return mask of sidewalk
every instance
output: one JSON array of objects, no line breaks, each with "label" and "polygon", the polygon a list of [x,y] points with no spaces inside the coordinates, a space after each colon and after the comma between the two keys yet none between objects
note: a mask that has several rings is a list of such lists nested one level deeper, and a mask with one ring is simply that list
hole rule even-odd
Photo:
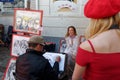
[{"label": "sidewalk", "polygon": [[8,62],[10,58],[10,50],[6,47],[0,46],[0,80],[2,80],[2,78],[6,69]]}]

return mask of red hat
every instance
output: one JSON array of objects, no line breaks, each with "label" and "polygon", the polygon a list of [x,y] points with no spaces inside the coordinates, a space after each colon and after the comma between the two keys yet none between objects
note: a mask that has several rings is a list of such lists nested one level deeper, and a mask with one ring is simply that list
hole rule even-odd
[{"label": "red hat", "polygon": [[102,18],[108,17],[112,16],[116,14],[120,11],[120,0],[89,0],[86,4],[84,9],[84,13],[86,17],[91,18],[97,19]]}]

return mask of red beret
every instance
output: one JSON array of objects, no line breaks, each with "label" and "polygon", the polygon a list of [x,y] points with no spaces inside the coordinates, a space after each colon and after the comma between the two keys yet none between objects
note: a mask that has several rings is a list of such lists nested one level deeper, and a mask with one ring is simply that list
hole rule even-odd
[{"label": "red beret", "polygon": [[97,19],[102,18],[108,17],[112,16],[116,14],[120,11],[120,0],[89,0],[86,4],[84,8],[84,13],[86,17],[91,18]]}]

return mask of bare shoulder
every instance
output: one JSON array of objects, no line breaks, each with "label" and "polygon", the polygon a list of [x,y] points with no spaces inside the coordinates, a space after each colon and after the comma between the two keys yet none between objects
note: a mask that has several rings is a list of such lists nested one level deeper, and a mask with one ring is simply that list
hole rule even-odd
[{"label": "bare shoulder", "polygon": [[92,50],[90,45],[88,41],[85,41],[81,43],[79,47],[85,50],[92,52]]}]

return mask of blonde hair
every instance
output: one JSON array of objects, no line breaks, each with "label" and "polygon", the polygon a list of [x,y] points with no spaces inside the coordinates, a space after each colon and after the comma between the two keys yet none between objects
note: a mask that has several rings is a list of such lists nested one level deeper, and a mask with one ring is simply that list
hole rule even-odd
[{"label": "blonde hair", "polygon": [[86,39],[93,38],[100,34],[101,33],[106,31],[109,30],[110,27],[114,24],[118,24],[120,29],[120,18],[119,14],[117,14],[111,17],[99,19],[91,19],[89,25],[89,26],[86,30],[85,35]]}]

